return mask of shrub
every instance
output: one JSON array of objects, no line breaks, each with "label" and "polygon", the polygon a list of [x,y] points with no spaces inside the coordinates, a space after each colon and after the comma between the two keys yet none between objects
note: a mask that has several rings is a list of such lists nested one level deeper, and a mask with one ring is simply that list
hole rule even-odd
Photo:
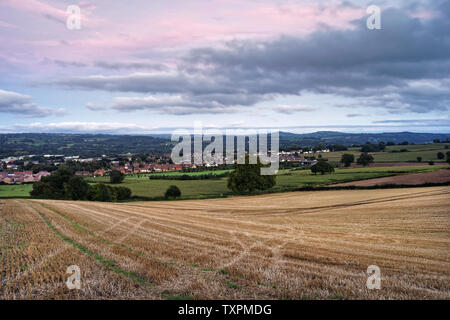
[{"label": "shrub", "polygon": [[113,188],[115,189],[117,196],[117,200],[121,201],[123,200],[127,200],[131,198],[131,195],[132,193],[130,189],[126,187],[117,187]]},{"label": "shrub", "polygon": [[422,157],[420,156],[418,156],[417,159],[418,162],[422,162]]},{"label": "shrub", "polygon": [[437,157],[440,161],[441,160],[445,158],[445,156],[443,152],[439,152],[437,153]]},{"label": "shrub", "polygon": [[177,186],[173,185],[172,185],[166,190],[165,194],[165,198],[168,199],[173,199],[177,198],[181,196],[181,192],[179,188]]},{"label": "shrub", "polygon": [[98,183],[100,184],[91,185],[89,188],[88,193],[88,199],[92,201],[99,201],[104,202],[113,201],[113,196],[111,192],[111,187],[109,187],[102,183]]}]

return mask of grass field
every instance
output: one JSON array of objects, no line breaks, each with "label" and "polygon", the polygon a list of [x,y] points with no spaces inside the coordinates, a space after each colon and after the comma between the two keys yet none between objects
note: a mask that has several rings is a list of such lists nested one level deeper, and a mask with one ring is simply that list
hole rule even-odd
[{"label": "grass field", "polygon": [[[0,241],[1,299],[142,299],[436,299],[450,299],[450,187],[431,187],[408,189],[301,192],[224,199],[166,202],[105,203],[30,200],[0,200]],[[69,265],[78,265],[81,271],[81,290],[69,290],[65,284],[67,277],[66,270]],[[381,290],[369,290],[366,286],[368,265],[377,265],[381,271]]]},{"label": "grass field", "polygon": [[[417,161],[417,157],[421,156],[423,162],[433,161],[438,162],[442,162],[444,161],[437,158],[437,153],[441,151],[445,155],[450,149],[445,149],[446,144],[450,146],[450,143],[441,143],[437,144],[416,145],[396,146],[387,146],[385,152],[380,152],[372,153],[375,162],[402,162]],[[354,154],[356,160],[361,153],[359,148],[349,148],[348,151],[331,152],[322,154],[323,157],[333,162],[340,162],[343,153],[347,153]],[[399,151],[403,149],[409,150],[406,152],[391,152],[394,151]]]},{"label": "grass field", "polygon": [[[408,173],[428,172],[440,169],[442,169],[442,166],[433,166],[426,165],[422,166],[401,166],[336,169],[336,173],[324,175],[313,175],[310,170],[299,170],[295,171],[285,170],[280,170],[277,179],[277,184],[270,192],[276,192],[289,191],[293,189],[304,187],[330,184],[332,183],[345,182],[376,178]],[[171,185],[175,185],[180,188],[182,195],[181,199],[197,199],[227,196],[233,194],[227,187],[227,178],[202,180],[151,180],[146,176],[128,175],[121,185],[130,188],[135,196],[150,198],[155,198],[162,197],[167,189]],[[9,185],[0,186],[0,198],[5,197],[28,197],[32,187],[31,185]],[[96,182],[109,183],[109,177],[95,177],[87,180],[92,183]]]},{"label": "grass field", "polygon": [[[324,175],[313,175],[310,170],[301,170],[295,171],[281,170],[277,178],[277,184],[271,191],[277,192],[286,191],[301,187],[328,184],[338,182],[345,182],[373,178],[383,177],[397,174],[434,171],[443,167],[431,166],[421,166],[375,167],[359,168],[337,169],[335,173]],[[146,177],[127,176],[121,185],[128,187],[132,190],[133,195],[144,197],[162,197],[167,188],[171,185],[175,185],[179,187],[181,191],[183,199],[200,199],[203,197],[218,197],[232,194],[227,187],[227,179],[193,180],[179,181],[181,180],[151,180]],[[88,181],[102,182],[109,183],[109,177],[99,177]]]},{"label": "grass field", "polygon": [[25,184],[21,185],[0,185],[0,198],[11,197],[28,197],[29,193],[32,189],[32,184]]}]

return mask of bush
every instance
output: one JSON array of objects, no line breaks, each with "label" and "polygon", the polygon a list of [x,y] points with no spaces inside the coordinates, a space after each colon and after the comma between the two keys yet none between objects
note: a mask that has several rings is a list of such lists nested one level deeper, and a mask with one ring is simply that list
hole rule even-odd
[{"label": "bush", "polygon": [[333,166],[328,163],[324,161],[318,161],[316,164],[311,167],[311,172],[315,174],[316,174],[319,172],[323,175],[326,173],[331,173],[335,171]]},{"label": "bush", "polygon": [[110,182],[113,184],[118,184],[122,183],[125,177],[124,174],[119,171],[115,170],[110,173]]},{"label": "bush", "polygon": [[430,165],[434,165],[434,161],[429,161],[428,164]]},{"label": "bush", "polygon": [[87,198],[92,201],[110,202],[115,201],[121,201],[130,199],[132,194],[130,189],[126,187],[114,187],[108,186],[102,183],[98,183],[89,187]]},{"label": "bush", "polygon": [[165,194],[165,198],[168,199],[173,199],[177,198],[181,196],[181,192],[179,188],[177,186],[173,185],[172,185],[166,190]]},{"label": "bush", "polygon": [[115,189],[117,195],[117,199],[118,201],[127,200],[131,198],[131,195],[132,193],[130,189],[126,187],[116,187],[112,189]]},{"label": "bush", "polygon": [[88,200],[106,202],[113,201],[113,196],[111,192],[111,187],[109,187],[102,183],[98,183],[100,184],[91,185],[89,188],[88,193]]},{"label": "bush", "polygon": [[444,153],[443,152],[439,152],[437,153],[437,157],[439,160],[443,160],[445,157]]},{"label": "bush", "polygon": [[418,156],[417,159],[418,162],[422,162],[422,157],[420,156]]}]

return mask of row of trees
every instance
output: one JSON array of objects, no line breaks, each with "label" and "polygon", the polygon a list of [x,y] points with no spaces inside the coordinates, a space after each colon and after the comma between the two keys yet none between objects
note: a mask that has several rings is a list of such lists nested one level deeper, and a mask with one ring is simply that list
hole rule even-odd
[{"label": "row of trees", "polygon": [[216,174],[210,173],[206,174],[190,175],[186,174],[178,175],[150,175],[149,178],[151,180],[198,180],[217,179],[222,178],[227,176],[229,172],[224,172],[226,173]]},{"label": "row of trees", "polygon": [[106,201],[119,201],[126,200],[131,198],[131,189],[124,187],[114,187],[103,184],[99,184],[89,185],[83,177],[74,175],[74,173],[68,166],[62,166],[51,175],[46,177],[42,177],[41,181],[33,184],[33,188],[29,195],[37,198],[54,199],[77,200]]},{"label": "row of trees", "polygon": [[[361,153],[357,160],[357,163],[361,165],[366,166],[374,162],[374,160],[373,156],[369,154],[364,152],[365,153]],[[355,162],[355,156],[352,154],[343,154],[340,162],[344,164],[345,167],[349,167],[351,164]]]}]

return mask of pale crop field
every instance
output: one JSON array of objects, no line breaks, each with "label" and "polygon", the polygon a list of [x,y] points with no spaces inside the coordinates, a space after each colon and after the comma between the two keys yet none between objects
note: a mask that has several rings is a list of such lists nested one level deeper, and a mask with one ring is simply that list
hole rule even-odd
[{"label": "pale crop field", "polygon": [[[108,203],[13,199],[0,201],[0,268],[1,272],[0,299],[54,298],[59,299],[362,299],[450,299],[450,187],[431,187],[426,188],[297,192],[221,199],[157,202]],[[65,283],[69,275],[65,272],[69,265],[78,265],[81,271],[81,289],[69,290]],[[381,289],[369,290],[366,285],[368,276],[366,270],[369,265],[379,266],[381,273]]]}]

